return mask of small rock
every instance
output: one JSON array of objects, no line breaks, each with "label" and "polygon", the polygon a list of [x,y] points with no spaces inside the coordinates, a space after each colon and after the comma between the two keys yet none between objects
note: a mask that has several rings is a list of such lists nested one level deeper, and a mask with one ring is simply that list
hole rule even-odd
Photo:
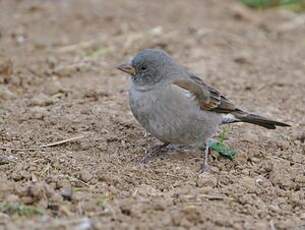
[{"label": "small rock", "polygon": [[235,59],[233,59],[235,63],[242,64],[251,64],[251,60],[250,62],[251,59],[250,54],[246,52],[242,52],[244,53],[240,53],[233,58]]},{"label": "small rock", "polygon": [[160,195],[160,192],[153,187],[149,185],[143,184],[141,185],[140,186],[136,188],[137,193],[141,195],[142,196],[156,196]]},{"label": "small rock", "polygon": [[260,169],[265,172],[269,172],[268,173],[272,171],[273,167],[273,165],[272,161],[268,160],[266,161],[262,161],[260,164]]},{"label": "small rock", "polygon": [[69,184],[65,185],[62,188],[60,193],[64,200],[72,201],[70,200],[72,200],[73,193],[72,186]]},{"label": "small rock", "polygon": [[80,222],[72,229],[79,230],[88,230],[93,229],[94,225],[93,227],[93,222],[88,218],[86,217],[80,220]]},{"label": "small rock", "polygon": [[131,216],[133,214],[131,205],[127,203],[131,203],[129,202],[126,203],[124,203],[120,205],[120,209],[122,214],[127,216]]},{"label": "small rock", "polygon": [[46,109],[42,107],[38,107],[36,106],[32,108],[30,108],[29,113],[29,117],[32,119],[44,120],[42,119],[46,116],[47,116],[48,113]]},{"label": "small rock", "polygon": [[261,159],[257,157],[253,157],[252,159],[251,157],[251,161],[254,163],[260,163],[261,161]]},{"label": "small rock", "polygon": [[58,60],[53,56],[48,56],[46,61],[49,66],[49,68],[54,69],[57,64],[58,64]]},{"label": "small rock", "polygon": [[38,95],[33,97],[30,103],[31,106],[41,106],[41,107],[50,105],[54,103],[54,100],[50,97],[44,94],[40,94]]},{"label": "small rock", "polygon": [[0,85],[0,101],[1,99],[4,100],[12,99],[16,98],[16,95],[9,90],[6,86],[2,85]]},{"label": "small rock", "polygon": [[249,169],[245,168],[243,170],[242,168],[241,174],[246,175],[246,176],[249,175]]},{"label": "small rock", "polygon": [[18,35],[14,38],[16,38],[16,42],[19,44],[23,44],[26,40],[26,36],[22,35]]},{"label": "small rock", "polygon": [[5,155],[0,155],[0,165],[7,164],[8,164],[12,162],[16,162],[18,159],[17,157],[10,155],[9,156]]},{"label": "small rock", "polygon": [[217,179],[214,175],[210,174],[200,174],[197,179],[196,184],[199,187],[215,187],[217,184]]},{"label": "small rock", "polygon": [[59,66],[54,69],[53,72],[54,75],[61,78],[66,77],[71,77],[73,75],[77,72],[75,67],[72,65],[70,66]]},{"label": "small rock", "polygon": [[260,175],[255,178],[255,182],[257,186],[265,189],[267,188],[271,188],[272,186],[272,185],[271,181]]},{"label": "small rock", "polygon": [[52,96],[57,94],[62,93],[66,91],[58,80],[54,79],[50,81],[46,85],[44,89],[44,91],[47,95]]},{"label": "small rock", "polygon": [[162,211],[166,210],[166,206],[163,201],[159,200],[158,200],[154,202],[153,205],[154,210],[158,211]]},{"label": "small rock", "polygon": [[84,170],[80,173],[80,179],[86,183],[90,181],[92,178],[93,177],[88,171]]}]

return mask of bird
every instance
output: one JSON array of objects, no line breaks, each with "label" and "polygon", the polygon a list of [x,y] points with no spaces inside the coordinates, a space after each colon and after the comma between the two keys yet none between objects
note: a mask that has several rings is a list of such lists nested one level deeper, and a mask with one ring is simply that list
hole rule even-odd
[{"label": "bird", "polygon": [[143,157],[143,162],[153,155],[157,155],[163,148],[171,144],[184,145],[199,149],[204,153],[203,162],[201,165],[201,172],[208,172],[209,166],[208,161],[208,157],[210,149],[208,143],[217,132],[221,125],[239,122],[245,122],[260,126],[269,129],[274,129],[278,126],[286,127],[291,125],[285,123],[269,119],[257,114],[248,112],[238,107],[218,90],[207,84],[199,77],[183,66],[179,64],[164,50],[155,48],[151,49],[146,48],[140,51],[128,62],[117,66],[118,69],[130,75],[129,88],[128,92],[129,98],[129,106],[135,118],[144,128],[150,134],[160,140],[164,144],[156,146],[155,150]]}]

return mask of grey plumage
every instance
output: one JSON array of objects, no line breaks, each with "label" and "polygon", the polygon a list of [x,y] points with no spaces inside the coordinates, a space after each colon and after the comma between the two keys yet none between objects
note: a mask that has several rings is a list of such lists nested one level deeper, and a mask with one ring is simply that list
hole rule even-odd
[{"label": "grey plumage", "polygon": [[145,129],[164,143],[181,144],[188,144],[202,146],[208,138],[212,136],[217,131],[217,127],[222,121],[222,115],[206,111],[201,111],[193,97],[189,92],[174,85],[169,83],[158,86],[147,91],[137,89],[135,85],[131,83],[129,94],[130,107],[135,117]]},{"label": "grey plumage", "polygon": [[208,139],[212,137],[216,132],[219,125],[227,123],[238,122],[246,122],[262,126],[266,128],[273,129],[277,126],[288,126],[287,124],[271,120],[258,115],[252,114],[242,110],[237,107],[217,90],[209,86],[196,76],[183,67],[179,65],[164,51],[157,49],[145,49],[137,54],[134,58],[131,63],[119,66],[120,70],[127,72],[132,75],[130,80],[129,97],[130,108],[135,117],[144,128],[154,136],[165,143],[178,144],[186,144],[200,147],[207,145]]}]

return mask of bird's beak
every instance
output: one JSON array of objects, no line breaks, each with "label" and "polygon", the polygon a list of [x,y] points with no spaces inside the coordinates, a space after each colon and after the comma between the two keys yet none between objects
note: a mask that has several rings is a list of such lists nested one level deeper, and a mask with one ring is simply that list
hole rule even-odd
[{"label": "bird's beak", "polygon": [[117,66],[117,70],[118,69],[129,74],[133,76],[136,74],[136,71],[134,67],[132,67],[132,65],[128,63],[127,64],[125,63],[123,64],[121,64]]}]

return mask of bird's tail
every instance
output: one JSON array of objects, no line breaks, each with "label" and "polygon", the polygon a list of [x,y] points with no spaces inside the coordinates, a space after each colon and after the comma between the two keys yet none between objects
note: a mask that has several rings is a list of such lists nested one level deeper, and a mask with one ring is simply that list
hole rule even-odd
[{"label": "bird's tail", "polygon": [[258,125],[264,127],[268,129],[275,129],[277,125],[278,126],[287,127],[291,125],[284,123],[272,120],[269,119],[262,116],[246,112],[239,110],[232,113],[236,119],[235,123],[236,122],[244,122],[253,124]]}]

